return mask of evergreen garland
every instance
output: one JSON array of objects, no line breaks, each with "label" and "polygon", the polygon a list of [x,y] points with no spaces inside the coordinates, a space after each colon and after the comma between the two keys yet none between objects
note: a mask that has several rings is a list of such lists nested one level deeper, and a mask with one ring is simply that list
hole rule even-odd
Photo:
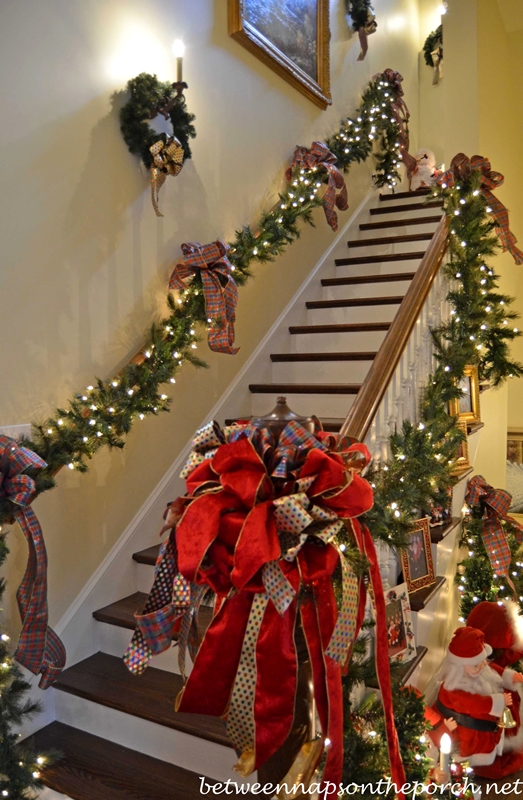
[{"label": "evergreen garland", "polygon": [[426,65],[430,67],[434,67],[431,54],[434,50],[438,41],[443,42],[443,32],[442,25],[441,25],[429,34],[425,41],[423,48],[424,57]]},{"label": "evergreen garland", "polygon": [[147,121],[155,116],[158,107],[174,101],[169,113],[174,135],[179,141],[184,151],[184,160],[190,159],[192,155],[188,139],[196,137],[196,131],[193,124],[195,116],[187,111],[184,95],[176,96],[176,92],[171,83],[159,81],[156,75],[142,73],[128,81],[127,88],[131,96],[120,112],[121,132],[130,152],[140,157],[148,170],[152,166],[153,158],[150,152],[150,147],[160,140],[166,143],[168,135],[157,133]]}]

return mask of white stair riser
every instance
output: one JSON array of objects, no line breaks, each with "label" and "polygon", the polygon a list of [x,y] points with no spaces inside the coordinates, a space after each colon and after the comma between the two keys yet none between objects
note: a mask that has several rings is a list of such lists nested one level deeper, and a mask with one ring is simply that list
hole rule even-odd
[{"label": "white stair riser", "polygon": [[273,364],[272,371],[272,380],[276,383],[282,382],[301,383],[361,383],[366,376],[372,364],[371,360],[364,361],[335,361],[313,362],[278,362]]},{"label": "white stair riser", "polygon": [[[320,418],[324,417],[331,418],[345,418],[354,401],[355,395],[341,394],[294,394],[286,392],[288,406],[296,413],[306,416],[314,414]],[[273,394],[266,393],[252,394],[251,411],[252,415],[262,415],[267,413],[275,404],[277,392]]]},{"label": "white stair riser", "polygon": [[136,563],[137,591],[143,592],[149,594],[150,590],[151,590],[154,578],[154,567],[146,564]]},{"label": "white stair riser", "polygon": [[[126,650],[131,640],[133,632],[128,629],[106,623],[97,622],[96,626],[97,644],[100,651],[116,657],[122,657]],[[178,664],[178,646],[172,646],[166,651],[152,658],[150,666],[170,672],[180,674],[180,670]],[[187,655],[186,662],[186,675],[190,674],[192,666],[191,660]]]},{"label": "white stair riser", "polygon": [[421,258],[417,259],[386,262],[378,262],[370,264],[363,264],[341,265],[336,267],[332,277],[353,277],[373,275],[394,274],[408,272],[415,272],[421,262]]},{"label": "white stair riser", "polygon": [[69,796],[56,792],[46,786],[42,791],[38,793],[38,800],[71,800]]},{"label": "white stair riser", "polygon": [[418,218],[422,216],[434,216],[439,220],[442,213],[442,209],[438,207],[427,207],[409,210],[410,211],[396,211],[397,206],[404,204],[399,202],[376,205],[377,208],[385,208],[388,210],[384,213],[372,214],[369,212],[364,218],[364,216],[357,222],[374,222],[400,219],[405,220]]},{"label": "white stair riser", "polygon": [[[434,233],[440,218],[436,217],[434,221],[421,224],[417,224],[413,223],[409,225],[408,220],[400,226],[395,225],[383,228],[369,229],[355,229],[351,231],[351,239],[362,239],[378,237],[388,237],[397,235],[429,233]],[[377,223],[382,223],[388,220],[369,219],[368,222]],[[418,217],[431,216],[420,211]],[[402,213],[397,219],[404,217]],[[413,221],[417,218],[413,216]],[[393,220],[391,214],[391,223]]]},{"label": "white stair riser", "polygon": [[392,295],[405,295],[411,283],[411,280],[403,281],[391,281],[372,283],[365,283],[322,287],[322,300],[330,300],[375,297],[386,297]]},{"label": "white stair riser", "polygon": [[377,351],[388,331],[357,331],[346,333],[316,333],[294,334],[291,338],[291,352],[299,353],[304,352],[345,352],[368,351]]},{"label": "white stair riser", "polygon": [[311,309],[307,309],[307,324],[312,325],[342,324],[375,322],[391,322],[399,309],[399,303],[392,304],[384,304],[368,306],[358,306]]},{"label": "white stair riser", "polygon": [[[397,205],[411,205],[436,199],[429,194],[421,193],[417,193],[409,197],[398,197],[397,194],[393,196],[393,199],[382,200],[380,196],[376,203],[376,207],[391,207]],[[403,187],[400,191],[398,188],[398,192],[406,190]],[[382,195],[388,193],[382,192]]]},{"label": "white stair riser", "polygon": [[[246,782],[231,770],[238,759],[233,749],[154,723],[61,691],[56,691],[57,720],[97,736],[101,736],[116,743],[216,780],[225,781],[229,778],[248,783],[254,782],[252,777]],[[166,704],[171,701],[166,696]]]},{"label": "white stair riser", "polygon": [[[387,243],[385,244],[381,243],[358,246],[348,246],[348,257],[370,256],[374,256],[397,253],[425,252],[430,240],[422,240],[420,241],[407,242]],[[370,237],[361,237],[365,239]]]}]

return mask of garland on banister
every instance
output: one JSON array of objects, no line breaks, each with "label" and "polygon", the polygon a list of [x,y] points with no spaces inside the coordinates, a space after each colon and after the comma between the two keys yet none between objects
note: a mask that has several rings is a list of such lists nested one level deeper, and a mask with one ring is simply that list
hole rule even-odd
[{"label": "garland on banister", "polygon": [[[159,387],[175,382],[177,373],[185,362],[201,368],[206,364],[194,353],[200,338],[197,331],[198,324],[210,327],[221,324],[221,320],[210,319],[207,313],[200,270],[196,270],[193,280],[177,296],[167,295],[169,315],[150,329],[146,344],[140,354],[113,379],[95,381],[44,422],[35,424],[32,439],[23,443],[44,459],[48,466],[35,477],[37,494],[54,487],[54,474],[63,466],[82,472],[87,470],[87,461],[103,446],[122,448],[133,422],[169,409],[170,399]],[[367,160],[377,144],[377,186],[394,185],[399,179],[400,145],[406,143],[408,112],[402,97],[401,76],[389,69],[373,78],[365,91],[355,116],[344,121],[338,133],[326,142],[338,160],[337,165],[346,172],[352,163]],[[280,194],[278,202],[272,210],[264,212],[255,227],[245,226],[237,231],[227,253],[235,283],[242,287],[252,274],[252,264],[272,261],[299,237],[301,222],[312,224],[312,211],[324,203],[319,193],[330,177],[328,169],[321,165],[295,168],[292,172],[289,189]],[[12,519],[14,508],[10,500],[0,497],[0,524]],[[158,86],[159,98],[166,89]]]}]

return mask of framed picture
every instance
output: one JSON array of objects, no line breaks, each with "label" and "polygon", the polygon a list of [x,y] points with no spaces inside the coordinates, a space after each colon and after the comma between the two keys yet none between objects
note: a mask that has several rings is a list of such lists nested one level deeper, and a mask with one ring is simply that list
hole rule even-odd
[{"label": "framed picture", "polygon": [[480,410],[479,387],[478,370],[477,366],[466,366],[464,375],[459,383],[459,387],[463,393],[462,397],[449,403],[449,413],[452,415],[457,415],[459,419],[471,423],[481,422]]},{"label": "framed picture", "polygon": [[519,429],[509,429],[507,433],[507,461],[514,463],[523,464],[523,430]]},{"label": "framed picture", "polygon": [[329,0],[228,0],[229,20],[229,34],[271,68],[321,108],[326,109],[332,102],[330,91],[329,31]]},{"label": "framed picture", "polygon": [[456,458],[450,474],[457,477],[460,474],[470,468],[468,441],[468,437],[467,422],[463,420],[458,420],[457,426],[462,430],[466,438],[460,444]]},{"label": "framed picture", "polygon": [[416,654],[415,638],[412,625],[410,604],[407,585],[404,583],[385,591],[385,608],[389,655],[390,662],[406,662],[412,659]]},{"label": "framed picture", "polygon": [[416,521],[409,535],[408,546],[400,552],[404,579],[410,593],[435,583],[435,577],[431,546],[429,517],[425,517]]}]

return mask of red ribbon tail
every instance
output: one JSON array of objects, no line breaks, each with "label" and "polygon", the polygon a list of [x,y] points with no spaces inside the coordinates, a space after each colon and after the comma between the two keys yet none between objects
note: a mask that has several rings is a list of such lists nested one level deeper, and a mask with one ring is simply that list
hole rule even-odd
[{"label": "red ribbon tail", "polygon": [[[386,618],[385,601],[377,556],[373,540],[369,531],[363,524],[362,529],[365,553],[369,561],[370,567],[370,574],[374,595],[376,610],[376,668],[378,680],[382,694],[388,750],[392,780],[398,788],[403,786],[407,782],[399,748],[399,742],[394,720],[394,712],[393,708],[387,633],[385,622]],[[398,790],[398,797],[403,798],[404,794]],[[355,520],[356,525],[360,524]]]},{"label": "red ribbon tail", "polygon": [[368,50],[368,37],[367,33],[363,27],[358,30],[358,35],[361,49],[357,59],[359,62],[364,60]]}]

